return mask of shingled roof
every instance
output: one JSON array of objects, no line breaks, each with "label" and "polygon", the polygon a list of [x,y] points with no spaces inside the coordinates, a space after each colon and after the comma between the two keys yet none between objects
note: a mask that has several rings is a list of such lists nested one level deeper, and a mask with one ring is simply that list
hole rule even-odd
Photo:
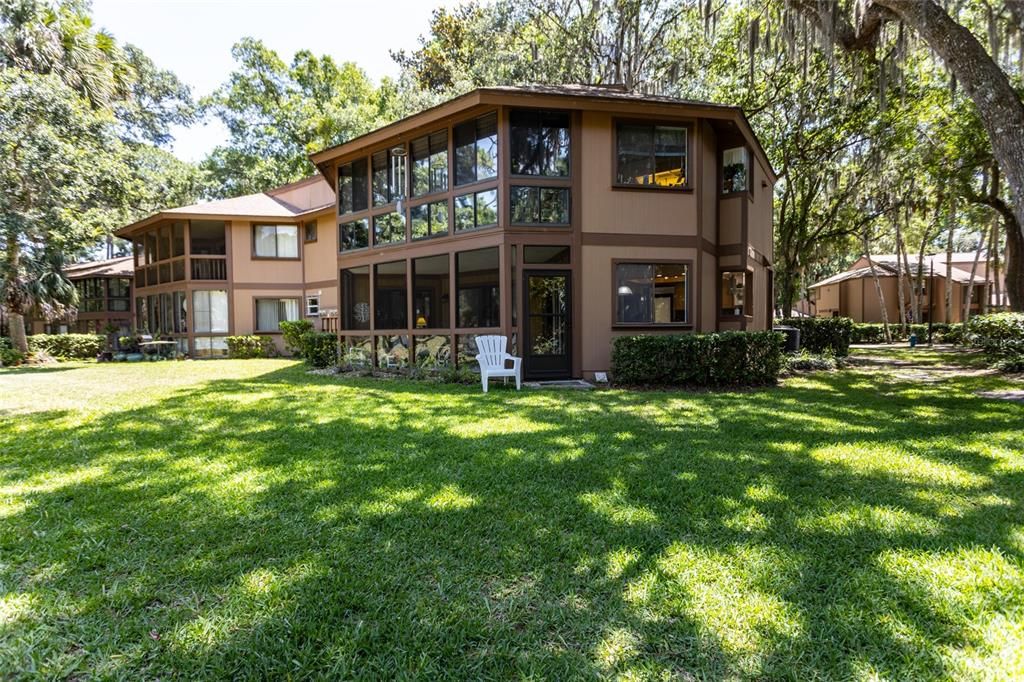
[{"label": "shingled roof", "polygon": [[68,265],[63,268],[64,275],[69,279],[73,280],[91,277],[133,277],[133,265],[131,256],[117,258],[98,261],[85,262]]}]

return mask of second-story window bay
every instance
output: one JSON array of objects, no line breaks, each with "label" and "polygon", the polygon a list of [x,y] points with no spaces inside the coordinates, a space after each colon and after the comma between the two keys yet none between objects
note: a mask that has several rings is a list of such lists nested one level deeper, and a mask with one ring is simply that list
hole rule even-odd
[{"label": "second-story window bay", "polygon": [[448,187],[448,138],[446,129],[414,140],[411,144],[412,166],[412,180],[411,195],[415,197],[430,194],[447,191]]},{"label": "second-story window bay", "polygon": [[368,187],[367,183],[368,171],[367,160],[363,158],[339,166],[338,173],[338,208],[339,214],[343,214],[363,211],[368,208]]},{"label": "second-story window bay", "polygon": [[616,152],[617,164],[615,182],[620,185],[676,189],[687,187],[687,128],[680,125],[659,125],[639,123],[619,123],[616,127]]},{"label": "second-story window bay", "polygon": [[254,242],[253,255],[260,258],[274,258],[295,259],[299,258],[298,241],[298,225],[253,225]]},{"label": "second-story window bay", "polygon": [[537,110],[513,110],[510,115],[511,171],[512,175],[525,175],[555,177],[568,177],[570,169],[570,118],[568,113]]},{"label": "second-story window bay", "polygon": [[498,168],[497,113],[493,112],[478,118],[456,125],[453,132],[455,151],[455,185],[464,185],[496,177]]}]

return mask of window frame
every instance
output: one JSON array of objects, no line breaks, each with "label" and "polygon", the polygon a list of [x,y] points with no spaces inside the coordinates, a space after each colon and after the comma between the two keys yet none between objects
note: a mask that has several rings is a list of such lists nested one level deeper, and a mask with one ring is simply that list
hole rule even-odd
[{"label": "window frame", "polygon": [[[573,176],[573,149],[575,142],[573,135],[573,118],[571,110],[541,108],[518,107],[509,109],[507,118],[509,147],[507,154],[508,160],[507,170],[510,179],[519,181],[519,185],[529,185],[531,180],[540,179],[551,181],[560,181],[569,182]],[[517,112],[531,114],[540,118],[546,115],[564,115],[567,119],[565,129],[568,136],[567,172],[563,175],[551,175],[528,173],[515,173],[512,168],[514,149],[512,138],[512,131],[515,126],[512,120]],[[541,124],[540,128],[546,127]]]},{"label": "window frame", "polygon": [[279,326],[281,322],[286,320],[278,320],[278,330],[265,330],[259,328],[259,302],[264,301],[273,301],[280,302],[288,300],[295,301],[299,314],[296,321],[301,320],[303,316],[301,313],[302,302],[299,297],[289,296],[261,296],[257,297],[253,297],[253,334],[278,335],[282,334]]},{"label": "window frame", "polygon": [[[338,223],[338,252],[341,254],[356,253],[368,250],[372,245],[372,230],[371,219],[365,215],[364,217],[345,220]],[[366,233],[366,246],[361,246],[356,248],[348,249],[343,248],[344,242],[343,235],[345,227],[362,222]],[[350,216],[353,214],[344,214]]]},{"label": "window frame", "polygon": [[[462,120],[453,122],[451,126],[450,143],[449,174],[449,190],[454,196],[457,187],[459,195],[465,194],[467,189],[479,183],[497,182],[501,178],[503,158],[502,145],[502,133],[503,121],[496,108]],[[479,163],[480,121],[491,116],[495,117],[495,147],[494,174],[490,176],[481,178],[479,171]],[[461,127],[470,124],[474,125],[474,139],[473,146],[474,152],[473,179],[462,183],[458,182],[458,151],[460,147],[457,141],[457,130]]]},{"label": "window frame", "polygon": [[[425,241],[450,236],[453,231],[452,203],[446,195],[434,200],[424,200],[408,207],[407,223],[408,227],[409,243]],[[414,232],[413,223],[413,211],[425,207],[427,214],[428,235],[417,237]],[[446,228],[444,232],[432,232],[434,211],[433,207],[441,204],[445,205],[446,217]]]},{"label": "window frame", "polygon": [[[368,156],[362,155],[336,165],[336,177],[335,188],[337,197],[336,204],[336,210],[339,217],[355,215],[368,211],[371,207],[371,176],[370,172],[371,162]],[[351,167],[351,173],[346,176],[352,179],[352,210],[342,210],[342,194],[340,186],[342,176],[342,169],[346,167]],[[357,164],[362,164],[362,181],[364,186],[363,207],[355,208],[356,186],[356,178],[360,177],[355,173]]]},{"label": "window frame", "polygon": [[[728,266],[718,268],[718,274],[716,290],[716,303],[717,319],[724,322],[745,320],[749,321],[753,319],[753,287],[754,273],[750,267]],[[744,273],[744,300],[743,313],[739,315],[723,313],[722,278],[726,273]],[[733,194],[742,195],[744,191]]]},{"label": "window frame", "polygon": [[[252,223],[250,232],[251,236],[251,260],[300,261],[302,252],[300,238],[300,225],[293,223]],[[278,249],[277,235],[278,228],[285,227],[293,227],[296,231],[296,256],[269,256],[256,254],[257,242],[256,234],[259,227],[271,227],[275,228],[275,254]]]},{"label": "window frame", "polygon": [[[462,234],[496,228],[501,224],[502,193],[498,184],[493,186],[475,189],[452,196],[449,225],[450,229],[449,234]],[[496,218],[494,223],[478,224],[477,219],[479,208],[477,198],[478,194],[495,191]],[[459,199],[467,196],[472,196],[474,224],[470,227],[460,229],[457,225],[457,203]]]},{"label": "window frame", "polygon": [[[731,145],[725,144],[720,144],[720,150],[718,156],[717,190],[720,197],[726,198],[746,195],[752,199],[754,195],[754,157],[752,148],[745,143]],[[747,177],[747,188],[743,190],[726,192],[724,187],[725,157],[725,152],[738,148],[743,149],[746,155]]]},{"label": "window frame", "polygon": [[[669,259],[629,258],[611,260],[611,323],[612,329],[693,329],[695,325],[693,319],[695,312],[693,306],[694,295],[691,277],[694,270],[694,260],[682,258]],[[617,320],[618,300],[617,269],[619,265],[681,265],[685,268],[686,282],[684,297],[685,310],[687,319],[683,322],[658,323],[654,322],[621,322]]]},{"label": "window frame", "polygon": [[[508,184],[508,219],[510,228],[530,228],[559,229],[572,228],[573,194],[571,185],[551,184],[530,184],[521,182]],[[517,189],[537,190],[537,199],[538,217],[542,212],[543,203],[542,194],[545,190],[566,192],[566,204],[567,222],[545,222],[541,221],[519,222],[514,221],[513,199]]]},{"label": "window frame", "polygon": [[[310,220],[308,221],[304,221],[302,225],[303,233],[303,243],[305,244],[318,242],[318,221],[314,220]],[[311,226],[313,235],[311,239],[309,237],[309,230]]]},{"label": "window frame", "polygon": [[[320,295],[305,295],[305,317],[320,317]],[[315,300],[316,301],[315,305],[316,311],[312,311],[313,306],[310,302]]]},{"label": "window frame", "polygon": [[[615,190],[638,191],[673,192],[691,193],[695,191],[695,186],[692,175],[691,142],[694,138],[695,122],[691,119],[676,120],[661,118],[623,118],[613,117],[612,121],[611,170],[611,188]],[[618,156],[619,128],[624,125],[631,126],[639,126],[684,128],[685,132],[685,153],[684,170],[685,182],[682,186],[676,187],[622,183],[618,181]]]},{"label": "window frame", "polygon": [[[429,133],[425,133],[409,141],[407,145],[407,160],[408,193],[407,200],[417,200],[444,196],[453,189],[451,157],[453,148],[452,142],[454,126],[451,127],[444,127]],[[433,189],[432,184],[433,176],[431,171],[434,157],[443,153],[445,157],[445,187],[441,189]],[[427,192],[415,193],[415,167],[417,160],[427,160]],[[418,157],[414,150],[414,145],[423,140],[427,141],[427,157]],[[432,139],[443,134],[445,138],[445,146],[433,152]]]}]

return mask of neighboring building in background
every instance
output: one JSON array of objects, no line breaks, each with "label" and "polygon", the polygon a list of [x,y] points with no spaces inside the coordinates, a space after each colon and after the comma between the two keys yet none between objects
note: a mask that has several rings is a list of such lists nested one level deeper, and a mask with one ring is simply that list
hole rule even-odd
[{"label": "neighboring building in background", "polygon": [[79,299],[77,315],[71,320],[44,321],[37,316],[33,316],[26,331],[30,334],[49,333],[78,333],[101,334],[115,337],[132,334],[133,306],[133,273],[132,257],[126,257],[76,264],[64,267],[64,274],[76,287]]},{"label": "neighboring building in background", "polygon": [[523,356],[526,378],[586,377],[609,370],[612,342],[618,335],[767,329],[772,322],[773,192],[776,175],[739,107],[635,94],[620,88],[585,86],[482,88],[311,156],[321,172],[337,190],[337,209],[340,328],[344,352],[383,367],[460,362],[472,366],[476,334],[508,335],[512,353]]},{"label": "neighboring building in background", "polygon": [[319,330],[335,331],[337,319],[337,235],[334,219],[334,192],[318,175],[267,192],[166,210],[118,230],[115,234],[133,242],[135,283],[134,306],[136,331],[177,339],[180,351],[196,358],[226,356],[226,336],[260,334],[270,335],[281,350],[280,321],[310,319]]},{"label": "neighboring building in background", "polygon": [[[988,262],[984,256],[980,259],[972,281],[971,273],[976,256],[972,253],[955,253],[949,261],[952,267],[949,285],[952,292],[952,319],[946,320],[947,257],[944,253],[925,257],[923,265],[921,300],[921,322],[961,322],[963,317],[963,304],[965,292],[971,287],[970,315],[981,314],[987,297],[989,309],[998,309],[1005,306],[1005,286],[1001,285],[998,299]],[[881,307],[869,262],[866,257],[861,257],[845,271],[810,285],[810,307],[816,317],[850,317],[856,322],[882,322]],[[899,301],[896,254],[883,254],[872,257],[883,293],[888,322],[899,321]],[[905,304],[909,313],[918,282],[917,257],[910,257],[911,274],[908,281],[906,267],[898,269],[903,273]]]}]

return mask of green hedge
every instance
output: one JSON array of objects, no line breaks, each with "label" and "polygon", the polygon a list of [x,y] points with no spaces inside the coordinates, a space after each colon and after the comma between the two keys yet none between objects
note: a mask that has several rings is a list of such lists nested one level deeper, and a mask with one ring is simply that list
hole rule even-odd
[{"label": "green hedge", "polygon": [[763,385],[775,383],[782,367],[784,336],[777,332],[724,332],[707,334],[622,336],[615,339],[612,354],[612,377],[617,384],[630,385],[688,386],[722,386]]},{"label": "green hedge", "polygon": [[5,337],[0,337],[0,366],[13,366],[21,364],[25,359],[25,355],[13,348],[13,344],[9,338]]},{"label": "green hedge", "polygon": [[246,359],[274,357],[277,353],[271,337],[257,335],[227,336],[228,357],[238,359]]},{"label": "green hedge", "polygon": [[854,322],[848,317],[835,317],[823,318],[810,317],[808,318],[786,318],[780,321],[780,324],[794,327],[800,330],[800,340],[801,348],[815,354],[831,354],[841,358],[848,355],[853,332]]},{"label": "green hedge", "polygon": [[[851,342],[859,344],[878,344],[885,343],[883,325],[880,323],[855,323],[852,331]],[[932,327],[932,340],[936,343],[946,343],[959,344],[964,342],[963,325],[958,323],[934,323]],[[928,339],[928,324],[911,324],[909,332],[917,335],[918,343],[926,343]],[[898,324],[890,324],[890,333],[893,341],[908,341],[909,335]]]},{"label": "green hedge", "polygon": [[31,352],[44,352],[54,357],[62,359],[93,359],[106,348],[107,340],[105,336],[89,334],[37,334],[28,337],[28,344]]},{"label": "green hedge", "polygon": [[293,355],[302,355],[302,338],[304,334],[315,331],[312,323],[307,320],[299,320],[295,321],[284,321],[279,324],[286,350]]},{"label": "green hedge", "polygon": [[336,335],[329,332],[322,332],[308,331],[300,336],[300,354],[309,364],[316,368],[324,368],[336,366],[338,362],[339,343]]},{"label": "green hedge", "polygon": [[997,361],[1011,358],[1024,357],[1024,313],[1012,313],[1008,312],[977,316],[969,321],[967,327],[967,339],[971,345],[981,349],[990,360]]}]

